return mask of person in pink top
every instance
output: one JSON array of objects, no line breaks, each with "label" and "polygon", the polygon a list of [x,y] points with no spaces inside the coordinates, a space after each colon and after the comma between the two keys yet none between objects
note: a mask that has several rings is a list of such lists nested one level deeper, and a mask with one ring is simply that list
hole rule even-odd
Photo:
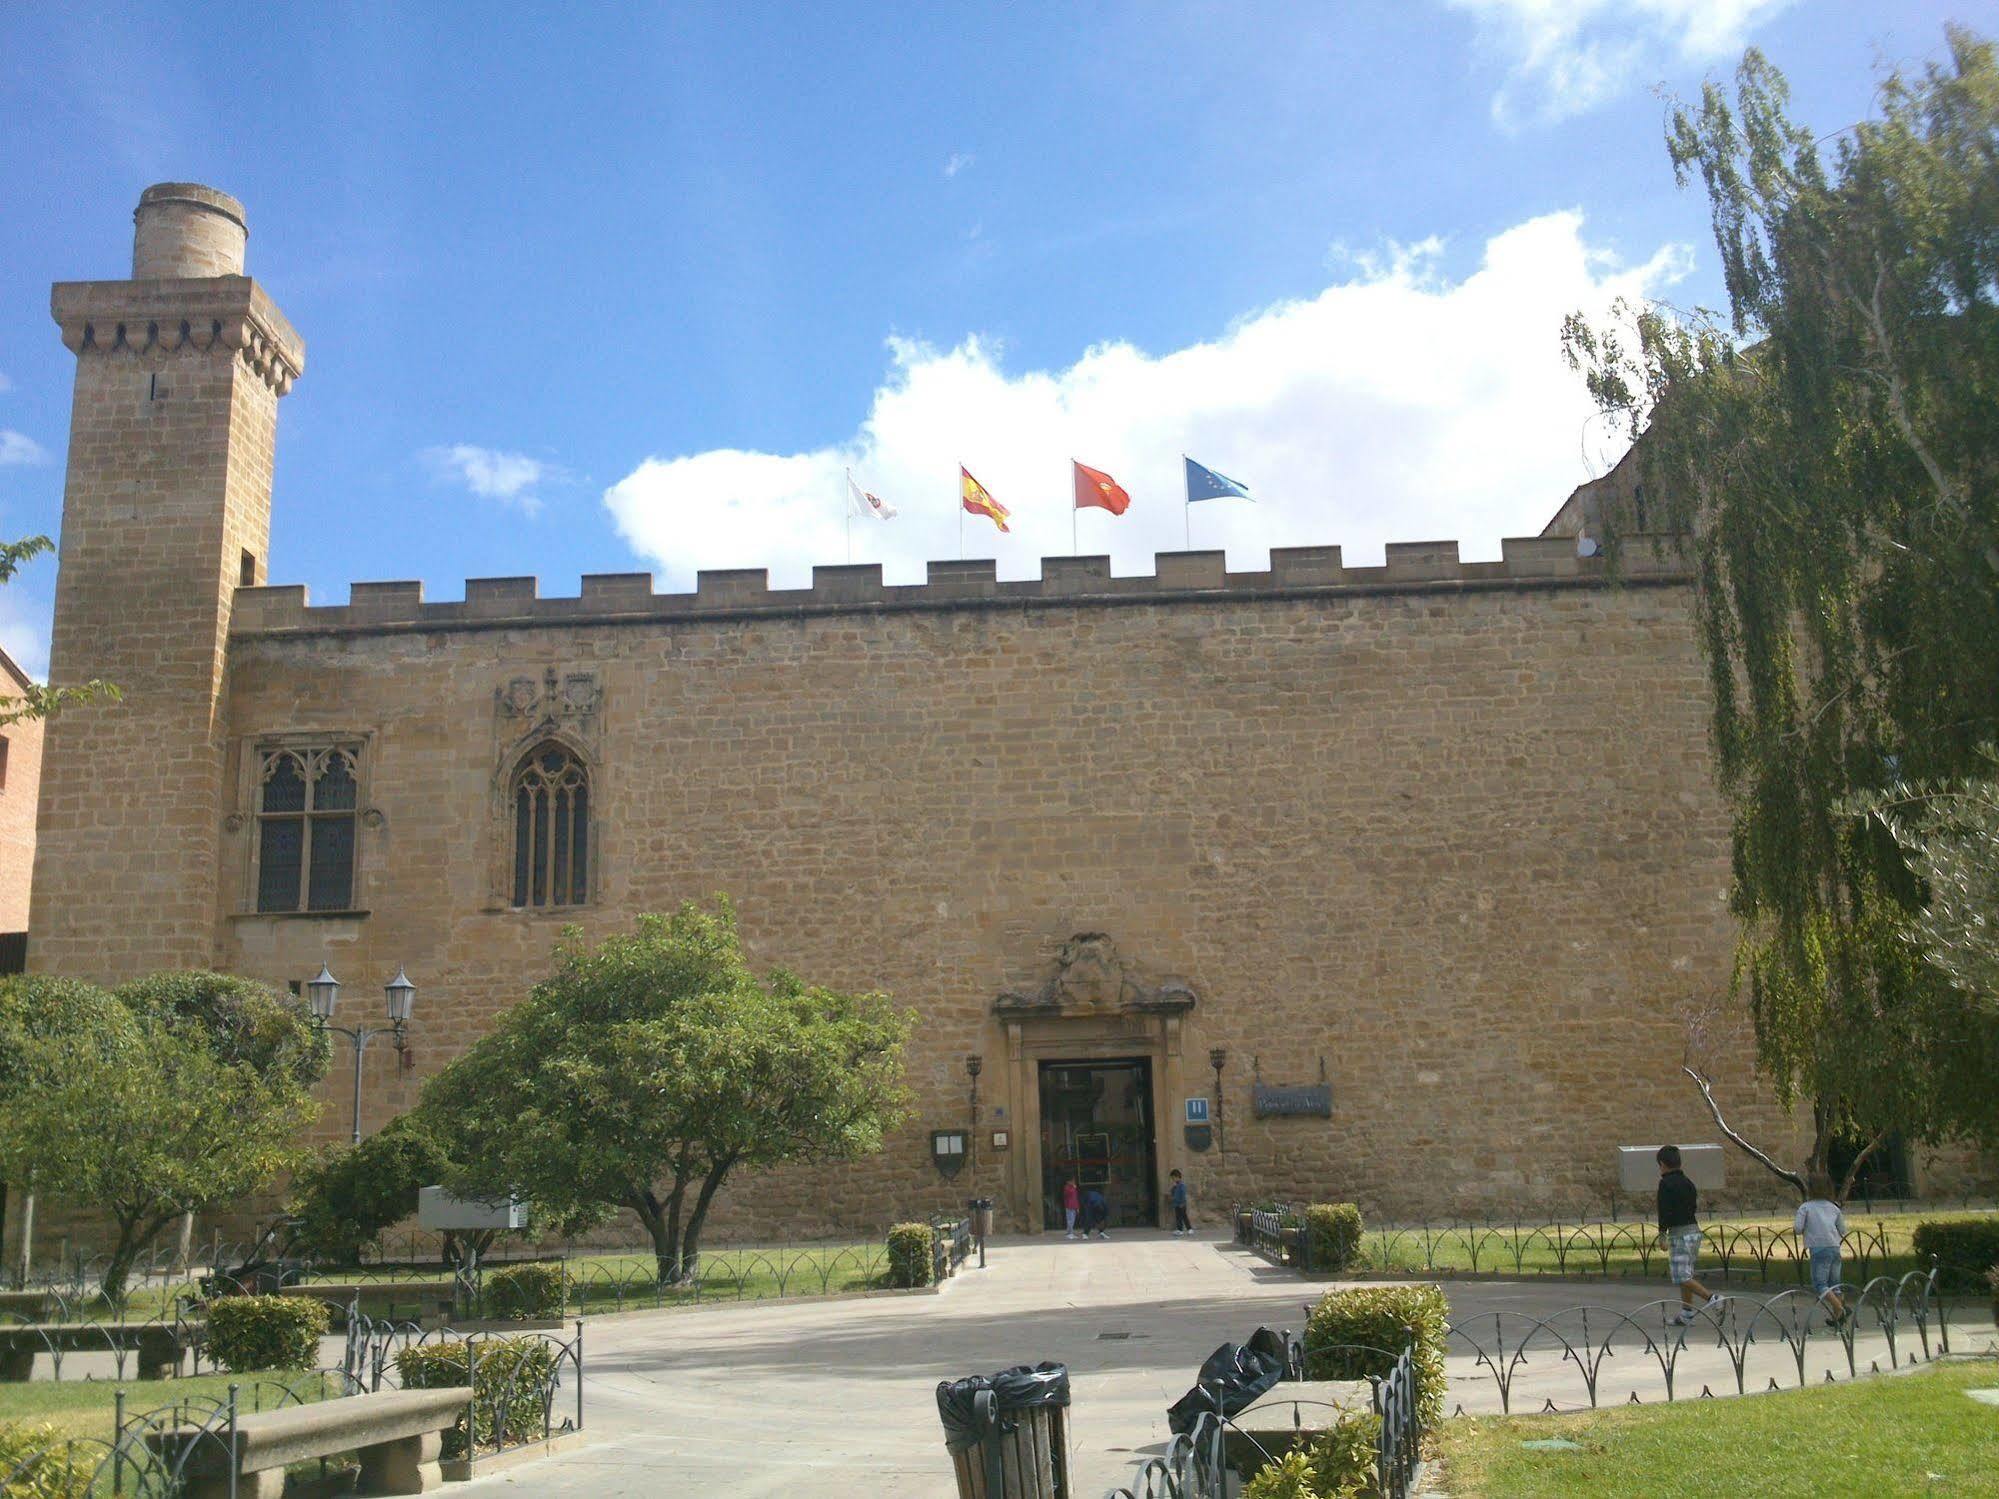
[{"label": "person in pink top", "polygon": [[1072,1176],[1062,1187],[1062,1201],[1067,1231],[1066,1238],[1076,1239],[1076,1225],[1080,1201],[1079,1185]]}]

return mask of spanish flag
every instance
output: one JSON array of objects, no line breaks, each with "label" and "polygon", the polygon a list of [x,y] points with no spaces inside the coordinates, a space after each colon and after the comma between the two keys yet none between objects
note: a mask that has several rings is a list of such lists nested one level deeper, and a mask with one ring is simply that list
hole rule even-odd
[{"label": "spanish flag", "polygon": [[988,516],[1003,533],[1010,531],[1007,522],[1010,512],[987,492],[985,488],[961,465],[962,508],[969,514]]}]

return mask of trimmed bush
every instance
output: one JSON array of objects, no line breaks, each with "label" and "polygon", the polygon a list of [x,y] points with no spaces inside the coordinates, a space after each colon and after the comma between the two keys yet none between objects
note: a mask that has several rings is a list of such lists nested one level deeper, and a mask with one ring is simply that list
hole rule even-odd
[{"label": "trimmed bush", "polygon": [[1307,1268],[1316,1271],[1337,1271],[1349,1268],[1357,1259],[1363,1232],[1363,1218],[1356,1204],[1350,1203],[1314,1204],[1305,1209],[1305,1224],[1307,1235]]},{"label": "trimmed bush", "polygon": [[1926,1220],[1917,1224],[1912,1236],[1913,1249],[1925,1267],[1932,1256],[1940,1266],[1939,1289],[1970,1290],[1977,1289],[1983,1270],[1999,1262],[1999,1215],[1982,1218],[1950,1221]]},{"label": "trimmed bush", "polygon": [[1294,1449],[1260,1471],[1241,1489],[1241,1499],[1319,1499],[1309,1456],[1303,1450]]},{"label": "trimmed bush", "polygon": [[484,1290],[487,1313],[497,1319],[520,1320],[562,1317],[566,1304],[567,1288],[565,1267],[559,1263],[536,1262],[511,1266],[492,1272],[485,1277]]},{"label": "trimmed bush", "polygon": [[[470,1369],[476,1366],[477,1387],[472,1401],[477,1444],[481,1451],[539,1440],[545,1435],[556,1357],[555,1347],[545,1339],[530,1336],[481,1338],[404,1347],[396,1356],[398,1374],[404,1389],[463,1388],[471,1381]],[[442,1457],[451,1458],[466,1456],[466,1422],[463,1415],[443,1439]]]},{"label": "trimmed bush", "polygon": [[104,1448],[85,1443],[71,1457],[69,1440],[59,1429],[47,1424],[0,1425],[0,1492],[8,1499],[88,1499],[96,1470],[105,1455]]},{"label": "trimmed bush", "polygon": [[915,1288],[929,1285],[932,1280],[934,1265],[934,1229],[927,1223],[909,1222],[895,1225],[888,1231],[887,1240],[889,1285],[899,1288]]},{"label": "trimmed bush", "polygon": [[1395,1359],[1414,1334],[1417,1401],[1420,1418],[1426,1427],[1437,1425],[1443,1414],[1446,1380],[1445,1365],[1447,1304],[1441,1289],[1428,1284],[1359,1287],[1328,1292],[1309,1314],[1304,1337],[1306,1375],[1312,1379],[1382,1378],[1391,1372]]},{"label": "trimmed bush", "polygon": [[329,1307],[313,1297],[223,1296],[208,1302],[206,1310],[206,1354],[213,1363],[233,1373],[268,1370],[308,1370],[319,1366],[319,1341],[329,1327]]},{"label": "trimmed bush", "polygon": [[1373,1499],[1379,1492],[1376,1482],[1382,1418],[1368,1410],[1343,1411],[1332,1427],[1314,1439],[1307,1447],[1317,1493],[1327,1499]]}]

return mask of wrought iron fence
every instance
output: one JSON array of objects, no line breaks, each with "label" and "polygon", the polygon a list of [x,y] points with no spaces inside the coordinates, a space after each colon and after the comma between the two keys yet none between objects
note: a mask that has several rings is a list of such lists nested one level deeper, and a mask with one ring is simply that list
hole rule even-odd
[{"label": "wrought iron fence", "polygon": [[[402,1354],[414,1349],[463,1348],[467,1410],[459,1426],[461,1450],[445,1453],[472,1460],[584,1429],[584,1327],[578,1320],[570,1337],[541,1330],[497,1334],[483,1331],[470,1333],[370,1317],[356,1305],[349,1312],[341,1372],[358,1393],[405,1387],[407,1370]],[[562,1397],[566,1384],[572,1388],[573,1404]],[[482,1380],[481,1359],[490,1372]],[[507,1356],[493,1360],[504,1349]]]},{"label": "wrought iron fence", "polygon": [[[1488,1276],[1609,1279],[1663,1276],[1667,1255],[1652,1224],[1632,1222],[1461,1221],[1378,1227],[1364,1230],[1354,1261],[1339,1267],[1314,1265],[1301,1208],[1236,1209],[1236,1241],[1269,1261],[1306,1272],[1339,1269],[1367,1275],[1409,1275],[1431,1278]],[[1711,1219],[1703,1223],[1702,1269],[1731,1280],[1804,1287],[1810,1282],[1810,1253],[1791,1226]],[[1878,1276],[1925,1268],[1899,1227],[1879,1219],[1851,1224],[1842,1244],[1843,1259],[1863,1283]],[[1975,1277],[1986,1267],[1945,1264],[1942,1270]]]},{"label": "wrought iron fence", "polygon": [[[1224,1499],[1236,1489],[1235,1476],[1252,1475],[1280,1456],[1234,1418],[1217,1410],[1200,1412],[1189,1431],[1175,1436],[1164,1455],[1143,1460],[1129,1483],[1109,1490],[1104,1499]],[[1416,1350],[1413,1342],[1400,1351],[1339,1344],[1339,1353],[1362,1352],[1389,1362],[1386,1374],[1369,1377],[1369,1410],[1380,1420],[1375,1441],[1375,1493],[1386,1499],[1408,1499],[1420,1477],[1422,1425],[1417,1395]],[[1327,1399],[1291,1396],[1281,1381],[1273,1391],[1289,1409],[1294,1430],[1301,1434],[1325,1430],[1352,1410]],[[1280,1335],[1287,1351],[1284,1382],[1306,1379],[1302,1344],[1287,1330]]]},{"label": "wrought iron fence", "polygon": [[961,1267],[972,1252],[974,1241],[971,1218],[967,1216],[954,1220],[946,1218],[933,1219],[933,1284],[940,1285]]},{"label": "wrought iron fence", "polygon": [[1681,1308],[1677,1298],[1652,1302],[1632,1310],[1581,1305],[1546,1318],[1502,1310],[1447,1324],[1447,1356],[1470,1360],[1470,1373],[1490,1379],[1502,1414],[1512,1413],[1521,1370],[1551,1363],[1572,1376],[1560,1402],[1542,1386],[1539,1412],[1646,1402],[1635,1383],[1621,1396],[1609,1394],[1611,1366],[1620,1359],[1635,1364],[1666,1400],[1713,1397],[1718,1393],[1707,1380],[1691,1395],[1680,1375],[1691,1347],[1722,1352],[1726,1381],[1720,1393],[1744,1394],[1855,1378],[1856,1376],[1909,1367],[1950,1353],[1949,1306],[1937,1297],[1935,1269],[1839,1287],[1848,1315],[1835,1322],[1825,1300],[1810,1290],[1786,1290],[1766,1300],[1728,1296],[1693,1314],[1692,1325],[1678,1326],[1667,1320]]}]

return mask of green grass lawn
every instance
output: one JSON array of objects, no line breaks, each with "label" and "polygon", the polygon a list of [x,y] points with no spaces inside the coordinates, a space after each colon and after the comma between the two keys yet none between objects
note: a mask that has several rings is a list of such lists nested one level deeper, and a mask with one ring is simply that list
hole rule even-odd
[{"label": "green grass lawn", "polygon": [[116,1391],[125,1390],[127,1418],[165,1406],[183,1406],[192,1421],[203,1420],[219,1402],[226,1402],[230,1384],[238,1385],[238,1411],[247,1413],[287,1403],[286,1385],[294,1391],[298,1402],[310,1403],[337,1393],[337,1379],[324,1381],[316,1374],[217,1374],[156,1381],[123,1381],[67,1379],[0,1383],[0,1423],[52,1424],[65,1436],[110,1441],[115,1427]]},{"label": "green grass lawn", "polygon": [[[1973,1402],[1965,1390],[1999,1387],[1999,1362],[1983,1359],[1814,1389],[1652,1406],[1623,1407],[1574,1416],[1454,1418],[1436,1433],[1441,1487],[1456,1499],[1489,1496],[1524,1499],[1548,1496],[1754,1495],[1761,1499],[1948,1494],[1999,1495],[1999,1408]],[[1553,1438],[1575,1442],[1580,1450],[1531,1450],[1520,1443]]]},{"label": "green grass lawn", "polygon": [[[567,1262],[570,1278],[569,1312],[586,1314],[714,1301],[759,1300],[790,1296],[838,1294],[886,1288],[888,1263],[885,1244],[870,1242],[773,1248],[727,1248],[702,1251],[697,1280],[679,1285],[658,1285],[655,1259],[650,1253],[622,1252],[574,1255]],[[369,1296],[369,1310],[377,1311],[386,1295],[393,1315],[393,1286],[400,1280],[437,1280],[449,1273],[440,1269],[408,1270],[391,1273],[328,1271],[307,1280],[339,1283],[349,1281],[380,1288]],[[489,1274],[505,1267],[505,1259],[493,1259],[486,1267]]]},{"label": "green grass lawn", "polygon": [[728,1249],[702,1252],[698,1279],[690,1285],[658,1286],[653,1256],[635,1254],[583,1256],[570,1260],[572,1311],[593,1312],[718,1300],[728,1301],[858,1292],[885,1288],[888,1265],[885,1246],[878,1242],[779,1249]]},{"label": "green grass lawn", "polygon": [[[1649,1222],[1598,1223],[1467,1226],[1426,1229],[1368,1229],[1363,1236],[1357,1268],[1374,1273],[1544,1275],[1657,1278],[1664,1276],[1666,1253],[1654,1246],[1654,1230]],[[1791,1217],[1711,1220],[1703,1250],[1702,1267],[1720,1272],[1726,1256],[1726,1280],[1782,1285],[1809,1284],[1805,1260],[1790,1235]],[[1991,1213],[1941,1212],[1871,1217],[1850,1213],[1845,1277],[1850,1281],[1929,1268],[1913,1253],[1912,1236],[1918,1222],[1992,1217]]]}]

